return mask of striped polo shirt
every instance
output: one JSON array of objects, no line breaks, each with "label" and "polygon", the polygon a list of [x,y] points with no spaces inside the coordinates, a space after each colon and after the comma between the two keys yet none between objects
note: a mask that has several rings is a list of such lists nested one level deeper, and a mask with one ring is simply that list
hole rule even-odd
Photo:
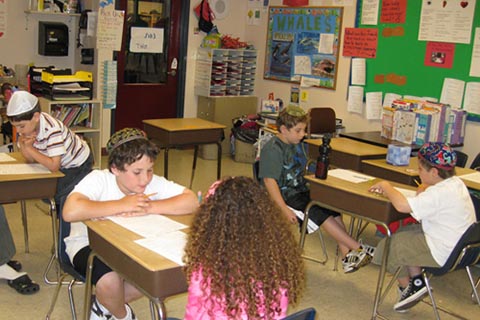
[{"label": "striped polo shirt", "polygon": [[40,114],[39,129],[36,139],[33,145],[37,150],[48,157],[61,156],[60,168],[63,169],[78,167],[84,163],[89,156],[90,150],[86,141],[81,138],[69,129],[60,121],[47,113],[41,112]]}]

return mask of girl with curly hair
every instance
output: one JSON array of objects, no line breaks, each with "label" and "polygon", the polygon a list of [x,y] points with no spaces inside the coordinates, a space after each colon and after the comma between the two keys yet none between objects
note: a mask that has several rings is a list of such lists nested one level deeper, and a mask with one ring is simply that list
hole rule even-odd
[{"label": "girl with curly hair", "polygon": [[213,184],[195,217],[190,230],[185,251],[186,274],[189,281],[188,299],[185,319],[280,319],[285,317],[288,305],[297,303],[304,286],[304,268],[300,251],[287,220],[281,213],[264,188],[251,178],[243,177],[229,177]]}]

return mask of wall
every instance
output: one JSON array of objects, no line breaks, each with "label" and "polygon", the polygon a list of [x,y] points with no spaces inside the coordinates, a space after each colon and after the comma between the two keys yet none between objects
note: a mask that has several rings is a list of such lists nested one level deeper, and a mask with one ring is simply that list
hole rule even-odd
[{"label": "wall", "polygon": [[[48,19],[42,15],[25,15],[24,11],[27,6],[28,0],[8,0],[8,18],[7,35],[0,39],[1,64],[11,66],[33,62],[37,65],[47,65],[54,64],[59,67],[70,67],[75,65],[74,55],[64,58],[50,58],[37,55],[37,29],[38,19]],[[247,0],[230,0],[230,14],[226,19],[215,21],[221,33],[230,35],[252,43],[259,51],[256,85],[256,95],[260,98],[267,97],[269,92],[274,92],[276,96],[288,102],[291,84],[263,79],[263,67],[265,51],[267,18],[266,10],[259,26],[248,26],[246,22]],[[332,106],[335,110],[338,117],[343,119],[347,132],[379,130],[381,126],[380,121],[365,120],[361,115],[348,112],[346,98],[349,79],[350,58],[341,57],[341,51],[338,67],[337,87],[335,91],[317,88],[309,89],[309,101],[301,105],[306,109],[319,106]],[[202,41],[204,33],[194,34],[194,28],[199,23],[193,12],[193,7],[197,5],[200,1],[190,0],[191,12],[189,23],[185,99],[185,117],[195,117],[197,110],[197,98],[194,94],[194,86],[195,54]],[[473,138],[480,136],[480,123],[467,122],[465,146],[461,150],[469,154],[469,164],[480,150]],[[62,21],[70,24],[71,36],[70,52],[74,52],[77,20],[63,17],[48,16],[49,21]],[[355,0],[353,5],[344,8],[343,27],[353,27],[355,14]],[[104,122],[104,132],[103,145],[107,141],[110,130],[110,111],[105,109],[103,118]],[[332,5],[333,0],[310,0],[310,6],[325,6]],[[96,61],[111,58],[111,54],[106,52],[97,52]],[[270,5],[282,5],[282,0],[270,0]],[[98,0],[87,0],[94,3],[93,7],[98,9]]]}]

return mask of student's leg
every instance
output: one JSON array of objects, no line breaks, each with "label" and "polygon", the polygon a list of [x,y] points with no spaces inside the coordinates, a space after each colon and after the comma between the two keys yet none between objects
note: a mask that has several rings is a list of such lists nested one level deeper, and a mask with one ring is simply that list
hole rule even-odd
[{"label": "student's leg", "polygon": [[341,216],[333,217],[334,216],[329,216],[322,225],[326,232],[336,240],[339,246],[339,248],[342,254],[342,258],[344,258],[350,250],[354,250],[359,248],[360,244],[347,233],[345,227],[341,218]]},{"label": "student's leg", "polygon": [[15,246],[8,223],[3,206],[0,205],[0,265],[4,265],[12,259],[16,252]]}]

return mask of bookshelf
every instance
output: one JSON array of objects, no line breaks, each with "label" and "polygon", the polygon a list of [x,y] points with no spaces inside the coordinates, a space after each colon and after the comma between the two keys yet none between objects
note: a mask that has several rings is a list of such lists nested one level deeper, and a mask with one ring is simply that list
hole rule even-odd
[{"label": "bookshelf", "polygon": [[87,141],[94,157],[94,168],[98,169],[101,168],[101,139],[102,131],[101,127],[102,123],[102,102],[98,100],[51,100],[41,97],[39,99],[42,112],[49,113],[66,124],[72,131],[81,136]]}]

